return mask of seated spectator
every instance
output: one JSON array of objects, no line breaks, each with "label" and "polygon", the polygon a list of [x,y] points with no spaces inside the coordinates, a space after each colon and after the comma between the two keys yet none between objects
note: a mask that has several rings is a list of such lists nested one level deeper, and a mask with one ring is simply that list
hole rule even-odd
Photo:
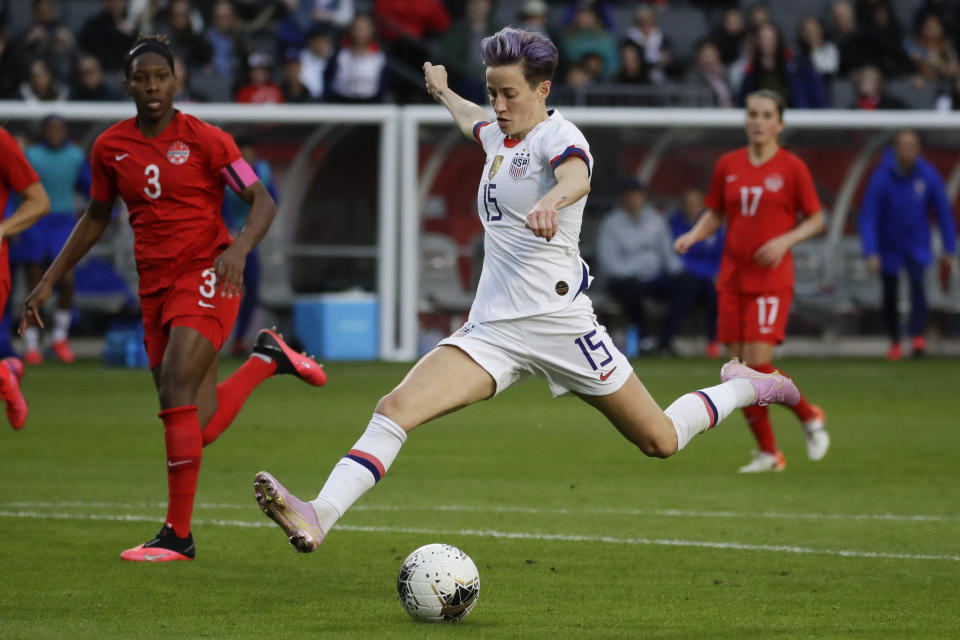
[{"label": "seated spectator", "polygon": [[586,54],[595,53],[602,57],[604,64],[603,81],[608,81],[615,77],[618,71],[618,55],[614,39],[603,27],[596,9],[589,4],[583,3],[575,12],[571,26],[563,40],[561,46],[563,55],[569,60],[580,61]]},{"label": "seated spectator", "polygon": [[189,67],[196,69],[210,63],[213,57],[213,48],[208,40],[203,37],[200,32],[195,30],[192,19],[192,12],[189,0],[171,0],[165,10],[158,13],[154,26],[154,33],[166,35],[174,54],[179,55]]},{"label": "seated spectator", "polygon": [[[680,257],[691,290],[691,305],[701,304],[704,312],[704,328],[707,341],[706,356],[712,358],[720,357],[720,346],[716,339],[717,331],[717,298],[715,283],[722,256],[724,240],[724,230],[722,229],[706,240],[695,245]],[[703,193],[698,189],[693,188],[685,191],[682,198],[681,206],[669,220],[673,240],[690,230],[702,214],[704,207]]]},{"label": "seated spectator", "polygon": [[656,349],[663,355],[673,355],[673,337],[685,318],[692,292],[685,279],[681,277],[682,267],[679,257],[673,250],[673,243],[667,223],[660,212],[648,204],[646,186],[637,179],[629,179],[622,185],[620,205],[605,216],[599,228],[597,258],[600,272],[608,278],[607,284],[609,292],[637,328],[642,352],[651,352],[655,346],[653,340],[646,335],[645,300],[651,298],[668,301],[669,306]]},{"label": "seated spectator", "polygon": [[272,82],[272,73],[273,61],[270,55],[262,52],[255,52],[248,58],[249,76],[249,82],[238,90],[235,99],[239,103],[266,104],[277,104],[285,102],[281,88]]},{"label": "seated spectator", "polygon": [[314,101],[307,87],[301,82],[301,73],[302,71],[299,59],[299,53],[295,50],[290,50],[285,57],[282,70],[281,88],[285,103],[305,103]]},{"label": "seated spectator", "polygon": [[12,61],[14,65],[25,66],[33,59],[42,58],[58,79],[67,79],[72,66],[72,57],[75,51],[76,43],[73,33],[58,18],[56,4],[50,0],[34,0],[32,7],[32,23],[20,33],[14,44],[12,53],[17,61]]},{"label": "seated spectator", "polygon": [[98,59],[91,55],[84,55],[77,59],[74,74],[74,85],[69,97],[71,100],[82,101],[111,101],[120,100],[121,96],[115,91],[106,86],[101,68]]},{"label": "seated spectator", "polygon": [[575,23],[577,19],[577,14],[581,9],[586,8],[593,10],[596,14],[603,29],[611,33],[615,32],[617,27],[614,14],[608,3],[603,0],[572,0],[565,8],[560,21],[565,29],[570,29]]},{"label": "seated spectator", "polygon": [[871,66],[866,66],[852,73],[854,87],[855,101],[851,108],[865,110],[898,109],[906,109],[907,105],[900,99],[885,92],[884,77],[878,68]]},{"label": "seated spectator", "polygon": [[847,0],[837,0],[830,5],[831,26],[831,37],[837,45],[839,57],[839,75],[846,78],[852,71],[861,67],[867,63],[860,48],[854,9],[852,4]]},{"label": "seated spectator", "polygon": [[[425,102],[430,101],[429,94],[423,90],[423,82],[411,82],[408,76],[412,72],[414,77],[422,77],[422,62],[431,58],[433,40],[447,31],[450,26],[450,16],[442,0],[375,0],[372,10],[372,16],[380,30],[380,35],[395,71],[391,71],[393,97],[398,103]],[[405,67],[405,72],[399,70]]]},{"label": "seated spectator", "polygon": [[[174,102],[178,104],[187,103],[202,103],[211,101],[210,96],[195,87],[191,81],[190,72],[189,68],[181,56],[175,55],[173,60],[174,62],[174,73],[179,81],[179,87],[174,96]],[[228,100],[228,96],[221,99]]]},{"label": "seated spectator", "polygon": [[659,27],[656,14],[648,6],[642,5],[634,12],[634,26],[628,28],[626,35],[628,39],[640,47],[651,83],[660,84],[675,71],[673,63],[672,51],[670,43]]},{"label": "seated spectator", "polygon": [[307,30],[315,26],[326,27],[328,31],[345,29],[353,19],[355,15],[355,9],[354,0],[299,0],[295,2],[296,6],[295,12],[299,23]]},{"label": "seated spectator", "polygon": [[565,88],[576,90],[585,88],[596,84],[596,80],[591,74],[585,65],[580,63],[576,63],[568,67],[563,84]]},{"label": "seated spectator", "polygon": [[956,50],[947,36],[943,24],[938,16],[934,14],[929,14],[923,20],[915,37],[906,41],[906,50],[923,81],[930,82],[940,86],[949,86],[954,77],[960,74],[960,64]]},{"label": "seated spectator", "polygon": [[773,24],[772,16],[766,6],[760,2],[756,2],[747,8],[747,18],[749,29],[755,31],[763,26]]},{"label": "seated spectator", "polygon": [[934,15],[939,18],[947,34],[956,37],[960,34],[960,3],[956,0],[924,0],[923,4],[914,11],[911,31],[919,34],[923,22],[927,16]]},{"label": "seated spectator", "polygon": [[689,84],[705,86],[709,89],[713,97],[713,104],[719,107],[730,108],[735,106],[733,92],[728,82],[728,76],[719,55],[719,51],[714,43],[709,40],[701,40],[696,49],[693,68],[689,71],[686,80]]},{"label": "seated spectator", "polygon": [[213,4],[212,12],[211,27],[206,30],[205,35],[213,50],[212,61],[213,68],[216,73],[234,78],[237,76],[246,48],[241,39],[232,5],[228,0],[219,0]]},{"label": "seated spectator", "polygon": [[473,102],[485,103],[487,96],[484,65],[480,55],[480,43],[483,38],[499,30],[500,26],[493,20],[491,0],[467,0],[464,17],[455,23],[445,35],[443,40],[442,59],[450,75],[450,85],[452,89],[465,98]]},{"label": "seated spectator", "polygon": [[642,51],[638,45],[629,40],[624,42],[620,46],[620,69],[614,81],[619,84],[650,84],[649,69],[646,64]]},{"label": "seated spectator", "polygon": [[126,0],[102,0],[102,10],[86,21],[78,37],[78,42],[83,50],[95,56],[104,70],[110,72],[122,70],[126,55],[136,38],[136,34],[126,19]]},{"label": "seated spectator", "polygon": [[791,108],[822,108],[826,106],[826,100],[821,78],[807,61],[796,57],[782,43],[782,38],[776,26],[768,24],[758,28],[755,51],[743,79],[740,90],[740,104],[751,92],[763,89],[773,90],[784,97]]},{"label": "seated spectator", "polygon": [[47,102],[52,101],[57,102],[66,100],[68,91],[61,87],[44,60],[39,58],[34,60],[28,65],[25,79],[20,86],[20,97],[27,102]]},{"label": "seated spectator", "polygon": [[864,63],[878,67],[885,77],[897,77],[913,72],[915,68],[903,45],[903,35],[895,13],[886,0],[857,0],[857,41]]},{"label": "seated spectator", "polygon": [[386,67],[386,58],[374,38],[374,26],[372,18],[366,14],[357,14],[347,30],[343,46],[334,53],[326,69],[324,81],[325,99],[330,102],[353,103],[366,103],[381,102],[385,99]]},{"label": "seated spectator", "polygon": [[526,0],[520,7],[518,13],[518,28],[539,33],[550,37],[552,41],[557,42],[560,40],[552,36],[551,31],[548,26],[549,12],[549,8],[544,0]]},{"label": "seated spectator", "polygon": [[740,57],[743,51],[746,34],[744,18],[740,8],[730,8],[724,12],[721,24],[712,32],[710,39],[718,49],[722,63],[726,66],[730,65]]},{"label": "seated spectator", "polygon": [[233,6],[238,28],[244,33],[252,35],[272,35],[271,27],[277,21],[285,17],[288,12],[288,5],[283,0],[233,0]]},{"label": "seated spectator", "polygon": [[840,56],[838,47],[832,42],[826,39],[823,26],[819,19],[808,15],[799,24],[797,37],[798,47],[801,53],[823,79],[829,81],[837,76],[840,66]]},{"label": "seated spectator", "polygon": [[300,80],[307,89],[314,100],[320,100],[324,94],[324,76],[326,67],[333,51],[333,42],[329,28],[322,24],[314,24],[307,33],[307,46],[300,53]]}]

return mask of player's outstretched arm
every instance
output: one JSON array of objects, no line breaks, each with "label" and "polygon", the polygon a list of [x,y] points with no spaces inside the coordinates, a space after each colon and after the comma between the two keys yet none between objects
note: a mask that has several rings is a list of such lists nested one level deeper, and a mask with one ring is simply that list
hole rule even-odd
[{"label": "player's outstretched arm", "polygon": [[825,226],[823,211],[819,211],[809,216],[793,229],[787,233],[773,238],[760,247],[754,254],[755,261],[762,266],[776,266],[791,247],[822,232]]},{"label": "player's outstretched arm", "polygon": [[28,186],[19,194],[23,200],[11,216],[0,222],[0,238],[13,235],[30,227],[38,220],[50,211],[50,202],[48,196],[39,180]]},{"label": "player's outstretched arm", "polygon": [[39,284],[30,292],[25,301],[20,323],[19,331],[21,335],[25,329],[32,325],[44,327],[38,311],[50,295],[54,286],[92,247],[102,235],[110,222],[112,207],[112,202],[108,203],[91,200],[85,212],[78,221],[63,247],[43,276]]},{"label": "player's outstretched arm", "polygon": [[585,162],[577,157],[570,157],[557,166],[554,171],[555,176],[558,182],[537,202],[526,218],[525,226],[533,232],[535,236],[544,238],[549,242],[559,229],[559,219],[558,210],[576,203],[590,192],[589,170]]},{"label": "player's outstretched arm", "polygon": [[256,181],[239,192],[239,197],[250,206],[247,222],[231,246],[216,258],[213,267],[217,274],[222,297],[242,296],[243,274],[247,255],[257,246],[267,232],[276,214],[276,203],[261,181]]},{"label": "player's outstretched arm", "polygon": [[721,227],[723,223],[723,219],[720,214],[708,208],[704,212],[693,227],[687,232],[679,236],[674,243],[674,248],[677,253],[684,254],[695,244],[715,234]]},{"label": "player's outstretched arm", "polygon": [[461,132],[469,139],[474,140],[473,126],[478,122],[487,121],[489,117],[484,108],[463,98],[448,88],[446,68],[442,65],[433,65],[429,62],[425,62],[423,67],[426,89],[435,100],[447,108]]}]

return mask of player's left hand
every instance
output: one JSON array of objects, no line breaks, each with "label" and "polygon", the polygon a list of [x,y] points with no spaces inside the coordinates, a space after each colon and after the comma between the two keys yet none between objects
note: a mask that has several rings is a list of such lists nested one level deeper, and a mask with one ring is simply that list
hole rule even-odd
[{"label": "player's left hand", "polygon": [[762,266],[769,267],[776,267],[790,248],[789,242],[781,236],[770,240],[760,247],[754,254],[754,260]]},{"label": "player's left hand", "polygon": [[216,286],[220,289],[222,297],[231,298],[235,295],[242,296],[243,280],[243,275],[246,259],[246,253],[235,243],[217,257],[214,261],[213,268],[217,275],[217,282]]},{"label": "player's left hand", "polygon": [[533,232],[535,236],[545,238],[548,242],[555,236],[558,231],[559,227],[558,213],[555,207],[542,202],[538,202],[528,215],[525,221],[525,226]]}]

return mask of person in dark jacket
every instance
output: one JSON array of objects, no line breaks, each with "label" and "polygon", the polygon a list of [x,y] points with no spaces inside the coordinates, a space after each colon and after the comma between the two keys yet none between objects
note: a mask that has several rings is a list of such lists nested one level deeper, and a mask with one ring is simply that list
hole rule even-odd
[{"label": "person in dark jacket", "polygon": [[941,266],[945,273],[956,269],[957,233],[953,215],[941,177],[932,165],[920,156],[920,143],[917,134],[909,129],[897,132],[892,148],[886,151],[880,164],[871,175],[861,206],[859,228],[863,250],[870,270],[881,274],[883,285],[883,303],[884,317],[891,341],[888,360],[899,360],[902,356],[897,298],[898,277],[900,270],[905,268],[909,277],[911,301],[910,331],[913,338],[913,355],[922,355],[926,348],[925,337],[927,307],[924,274],[933,261],[930,226],[927,216],[931,210],[935,213],[943,242],[944,253]]},{"label": "person in dark jacket", "polygon": [[758,27],[755,51],[744,76],[740,90],[740,103],[744,104],[745,97],[760,89],[772,90],[785,97],[790,108],[825,108],[826,98],[822,80],[819,75],[805,59],[796,56],[784,46],[779,30],[772,24],[765,24]]}]

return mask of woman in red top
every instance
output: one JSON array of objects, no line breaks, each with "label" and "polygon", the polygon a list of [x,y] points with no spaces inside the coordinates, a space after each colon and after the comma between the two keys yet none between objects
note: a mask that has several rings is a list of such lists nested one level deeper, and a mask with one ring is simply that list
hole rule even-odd
[{"label": "woman in red top", "polygon": [[[124,560],[154,562],[194,559],[196,549],[189,529],[203,447],[213,442],[233,421],[250,392],[265,379],[277,373],[291,373],[318,387],[327,380],[318,364],[291,351],[274,331],[262,330],[252,355],[234,374],[218,385],[216,354],[233,328],[242,293],[242,276],[247,255],[265,234],[275,215],[275,203],[240,153],[232,138],[221,130],[173,108],[173,97],[179,87],[169,46],[162,39],[141,36],[127,54],[125,88],[136,104],[137,116],[114,124],[96,139],[91,155],[92,181],[90,202],[67,242],[38,285],[27,297],[21,320],[21,331],[32,324],[42,325],[38,312],[57,281],[87,253],[108,226],[115,198],[119,195],[128,207],[133,230],[146,349],[158,394],[165,435],[169,497],[166,521],[155,539],[121,553]],[[225,182],[251,207],[246,225],[234,240],[229,236],[220,215]]]},{"label": "woman in red top", "polygon": [[[693,228],[675,240],[675,249],[683,254],[694,244],[714,234],[726,219],[727,229],[722,261],[717,281],[718,301],[718,339],[725,344],[730,357],[738,357],[755,370],[766,372],[773,371],[771,364],[774,346],[783,342],[790,305],[793,297],[794,275],[791,247],[821,232],[824,226],[823,213],[808,169],[801,159],[780,147],[777,136],[784,129],[783,116],[785,104],[781,96],[772,91],[762,90],[748,95],[745,122],[748,146],[722,156],[715,167],[709,192],[705,200],[706,210]],[[779,471],[785,467],[785,458],[777,447],[766,407],[755,406],[744,409],[747,421],[757,440],[760,450],[752,462],[740,468],[741,472]],[[830,445],[822,410],[802,399],[793,409],[803,423],[810,460],[820,460]],[[803,220],[797,224],[798,210]]]}]

